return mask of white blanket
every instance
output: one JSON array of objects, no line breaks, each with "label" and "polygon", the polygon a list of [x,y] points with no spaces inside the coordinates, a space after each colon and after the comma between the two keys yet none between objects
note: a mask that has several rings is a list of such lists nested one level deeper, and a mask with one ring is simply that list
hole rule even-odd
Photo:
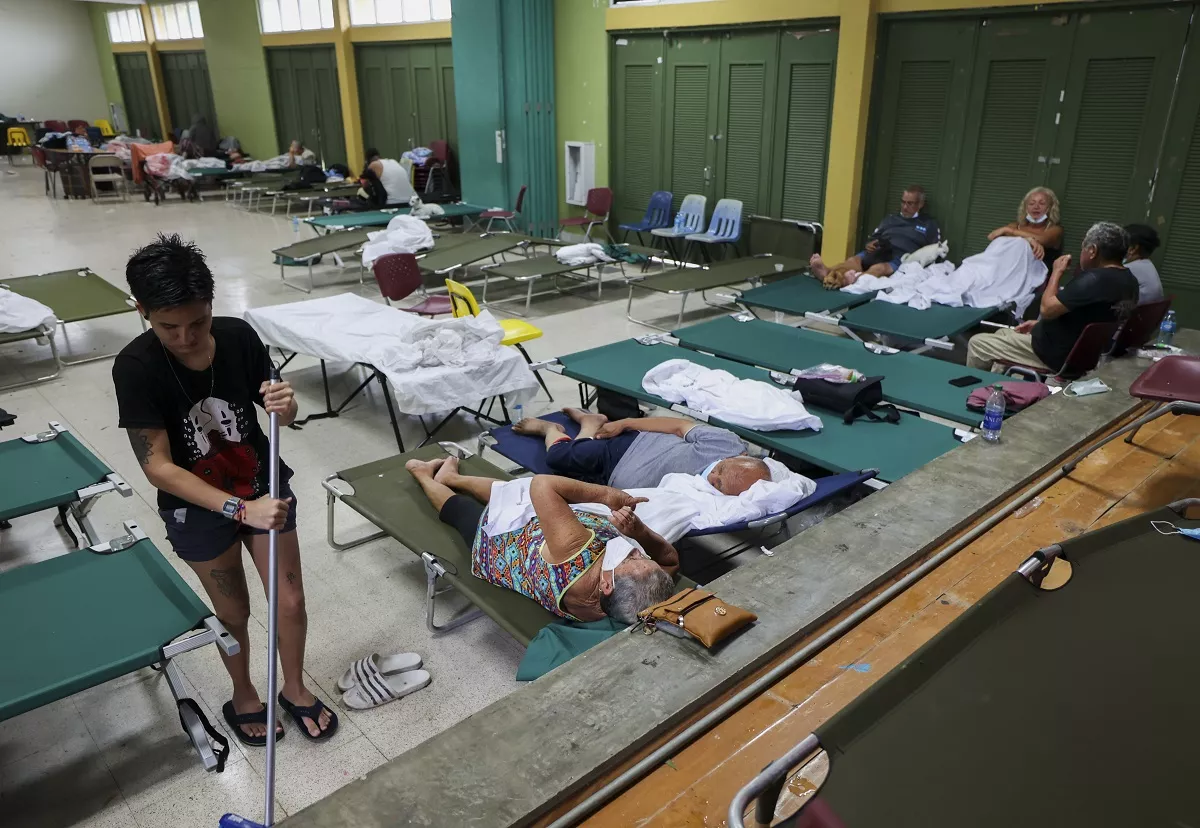
[{"label": "white blanket", "polygon": [[487,397],[506,393],[510,405],[531,399],[537,387],[535,376],[516,349],[499,345],[504,332],[486,310],[477,317],[443,320],[425,319],[353,294],[341,295],[249,310],[243,316],[268,345],[331,361],[368,363],[379,369],[390,382],[400,411],[415,415],[444,412],[463,405],[474,406]]},{"label": "white blanket", "polygon": [[841,289],[845,292],[860,294],[878,290],[880,301],[908,305],[916,309],[927,309],[934,303],[955,307],[993,307],[1014,303],[1018,314],[1022,314],[1032,300],[1035,290],[1046,280],[1047,266],[1035,258],[1027,240],[1013,237],[1000,237],[992,242],[982,253],[969,257],[957,268],[947,261],[924,267],[916,263],[903,264],[891,277],[860,276],[853,284]]},{"label": "white blanket", "polygon": [[698,365],[685,359],[672,359],[652,368],[644,376],[642,386],[648,392],[674,403],[681,403],[708,416],[736,425],[761,431],[811,429],[819,431],[823,427],[820,418],[806,411],[799,392],[785,390],[761,381],[739,379],[727,372]]},{"label": "white blanket", "polygon": [[[711,486],[702,475],[666,474],[658,487],[627,490],[630,495],[647,498],[647,502],[638,505],[634,511],[648,527],[673,543],[690,532],[735,524],[783,512],[816,490],[815,482],[791,471],[777,461],[766,459],[772,474],[771,481],[758,481],[739,496],[724,495]],[[485,531],[492,536],[522,528],[535,515],[529,495],[530,477],[504,482],[493,483]],[[605,516],[612,513],[604,504],[576,504],[575,509]]]},{"label": "white blanket", "polygon": [[390,220],[385,230],[368,233],[369,241],[362,247],[362,260],[364,267],[370,268],[377,259],[392,253],[412,253],[433,248],[434,244],[432,234],[425,222],[407,215],[397,215]]},{"label": "white blanket", "polygon": [[52,309],[37,301],[0,287],[0,333],[19,333],[41,328],[53,328],[56,322],[56,316]]},{"label": "white blanket", "polygon": [[559,248],[555,252],[556,260],[565,265],[578,265],[593,264],[599,262],[611,262],[616,261],[604,253],[603,245],[595,243],[580,243],[582,244],[569,245]]}]

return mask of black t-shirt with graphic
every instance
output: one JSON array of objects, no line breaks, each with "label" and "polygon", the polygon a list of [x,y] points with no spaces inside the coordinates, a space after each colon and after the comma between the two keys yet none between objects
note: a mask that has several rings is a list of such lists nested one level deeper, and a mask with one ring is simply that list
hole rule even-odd
[{"label": "black t-shirt with graphic", "polygon": [[[210,330],[216,344],[212,368],[194,372],[168,353],[153,331],[146,331],[124,348],[117,357],[112,370],[119,410],[119,427],[126,429],[166,429],[173,462],[219,489],[242,499],[254,499],[268,493],[269,445],[253,406],[262,404],[261,383],[270,377],[270,362],[265,347],[255,331],[242,319],[214,316]],[[191,504],[160,489],[158,499],[159,509],[177,509]],[[281,480],[287,481],[292,472],[280,462]]]},{"label": "black t-shirt with graphic", "polygon": [[1033,351],[1044,364],[1056,371],[1060,370],[1087,324],[1114,322],[1128,315],[1136,305],[1139,293],[1138,281],[1127,268],[1115,268],[1096,268],[1082,271],[1057,293],[1057,299],[1067,308],[1067,312],[1057,318],[1039,320],[1031,332],[1031,343]]}]

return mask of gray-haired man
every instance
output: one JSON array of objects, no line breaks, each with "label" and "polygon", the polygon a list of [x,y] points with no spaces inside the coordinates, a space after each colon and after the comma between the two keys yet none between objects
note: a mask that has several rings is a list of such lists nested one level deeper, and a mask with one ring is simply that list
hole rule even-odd
[{"label": "gray-haired man", "polygon": [[1039,320],[1022,322],[1014,328],[973,336],[969,341],[967,363],[969,367],[986,370],[995,362],[1019,364],[1059,371],[1087,324],[1113,322],[1127,315],[1136,306],[1139,290],[1137,279],[1122,263],[1128,244],[1128,237],[1122,226],[1109,222],[1101,222],[1091,226],[1084,239],[1080,255],[1080,272],[1067,286],[1060,288],[1060,282],[1071,263],[1071,255],[1062,255],[1055,261],[1041,298]]}]

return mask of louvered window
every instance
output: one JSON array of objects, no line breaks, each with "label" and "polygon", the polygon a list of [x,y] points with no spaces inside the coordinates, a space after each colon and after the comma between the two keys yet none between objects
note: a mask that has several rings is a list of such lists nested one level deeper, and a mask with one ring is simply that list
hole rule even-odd
[{"label": "louvered window", "polygon": [[654,69],[648,65],[632,65],[624,67],[624,96],[618,103],[621,109],[623,127],[618,139],[621,143],[618,152],[624,162],[618,169],[618,183],[623,201],[631,205],[646,205],[655,188],[647,172],[650,161],[656,149],[654,145],[654,120],[660,116],[653,107]]},{"label": "louvered window", "polygon": [[672,118],[673,136],[671,151],[671,185],[674,195],[674,208],[677,209],[684,196],[690,193],[705,193],[707,188],[704,170],[709,141],[708,127],[710,98],[709,66],[684,65],[674,67],[674,97]]},{"label": "louvered window", "polygon": [[[925,187],[927,194],[927,210],[936,214],[938,207],[935,186],[940,170],[952,73],[951,61],[905,61],[900,64],[899,103],[892,147],[884,213],[895,212],[899,207],[900,196],[905,187],[916,184]],[[872,216],[871,222],[881,217]]]}]

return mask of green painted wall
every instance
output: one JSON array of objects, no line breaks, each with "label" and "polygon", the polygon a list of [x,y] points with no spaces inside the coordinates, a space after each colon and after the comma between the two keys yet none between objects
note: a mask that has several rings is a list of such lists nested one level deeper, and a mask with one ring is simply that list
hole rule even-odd
[{"label": "green painted wall", "polygon": [[109,103],[117,103],[124,107],[124,102],[108,32],[105,13],[112,7],[100,4],[89,4],[89,12],[98,55],[101,79],[105,94],[105,100]]},{"label": "green painted wall", "polygon": [[213,97],[221,134],[237,136],[244,150],[258,158],[267,158],[279,154],[265,54],[260,38],[258,17],[255,0],[200,0],[200,6],[206,52]]},{"label": "green painted wall", "polygon": [[584,208],[567,205],[564,199],[565,181],[565,141],[590,141],[595,143],[596,186],[607,186],[609,182],[609,41],[605,26],[607,0],[555,0],[555,88],[557,145],[557,195],[560,216],[581,215]]}]

